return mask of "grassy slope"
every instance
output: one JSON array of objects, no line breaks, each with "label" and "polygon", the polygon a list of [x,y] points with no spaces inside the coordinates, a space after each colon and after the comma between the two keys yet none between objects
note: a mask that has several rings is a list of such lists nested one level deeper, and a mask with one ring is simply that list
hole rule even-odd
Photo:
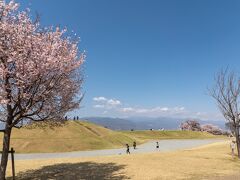
[{"label": "grassy slope", "polygon": [[135,140],[139,144],[151,139],[171,139],[202,138],[208,138],[217,137],[206,133],[197,132],[181,131],[136,131],[132,132],[128,131],[113,131],[97,125],[88,122],[82,121],[70,121],[65,126],[53,129],[28,129],[24,128],[20,129],[14,129],[12,134],[11,145],[18,153],[25,152],[26,153],[35,152],[64,152],[68,151],[89,150],[101,149],[123,147],[127,143],[133,144],[131,143]]},{"label": "grassy slope", "polygon": [[53,129],[28,129],[24,128],[20,129],[14,129],[12,134],[11,145],[18,152],[61,152],[83,150],[89,150],[109,148],[114,148],[122,146],[126,143],[133,142],[133,139],[119,132],[116,132],[91,123],[85,122],[79,122],[74,121],[66,123],[67,125]]}]

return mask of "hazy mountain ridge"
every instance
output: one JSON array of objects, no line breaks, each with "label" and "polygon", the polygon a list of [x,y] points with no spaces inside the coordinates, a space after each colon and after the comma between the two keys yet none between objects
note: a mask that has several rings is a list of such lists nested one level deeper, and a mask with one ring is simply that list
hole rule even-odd
[{"label": "hazy mountain ridge", "polygon": [[[165,129],[174,130],[179,129],[180,124],[186,120],[191,119],[191,118],[186,119],[185,117],[184,119],[178,118],[180,119],[174,118],[160,117],[156,118],[142,117],[121,118],[101,117],[84,117],[80,119],[83,119],[89,121],[108,128],[115,130],[126,130],[135,129],[139,130],[154,129],[159,129],[163,128]],[[225,129],[225,121],[221,120],[217,121],[211,120],[198,120],[198,121],[201,125],[206,124],[212,124],[217,126],[221,128],[221,129]]]},{"label": "hazy mountain ridge", "polygon": [[138,127],[136,123],[131,121],[131,120],[119,118],[102,117],[83,117],[85,118],[81,118],[81,119],[89,121],[94,123],[108,128],[114,130],[122,130],[137,129],[137,127]]}]

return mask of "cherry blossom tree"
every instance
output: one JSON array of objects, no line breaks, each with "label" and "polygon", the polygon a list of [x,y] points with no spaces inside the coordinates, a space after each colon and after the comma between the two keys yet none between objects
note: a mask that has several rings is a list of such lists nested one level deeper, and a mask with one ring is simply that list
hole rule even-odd
[{"label": "cherry blossom tree", "polygon": [[220,135],[225,134],[227,133],[222,130],[217,126],[215,126],[211,124],[205,124],[201,126],[201,130],[215,135]]},{"label": "cherry blossom tree", "polygon": [[69,37],[65,35],[66,30],[60,30],[60,28],[40,28],[39,21],[33,22],[29,15],[29,11],[18,11],[18,4],[12,0],[9,2],[0,1],[0,120],[5,124],[3,139],[3,144],[0,171],[0,180],[4,180],[8,158],[8,153],[10,145],[10,140],[12,128],[21,126],[21,121],[61,121],[67,112],[78,107],[82,97],[80,92],[83,78],[82,71],[82,66],[85,57],[83,53],[79,53],[78,46],[78,40]]},{"label": "cherry blossom tree", "polygon": [[199,131],[201,131],[201,127],[199,122],[195,120],[188,120],[186,121],[182,123],[181,122],[180,128],[183,130]]}]

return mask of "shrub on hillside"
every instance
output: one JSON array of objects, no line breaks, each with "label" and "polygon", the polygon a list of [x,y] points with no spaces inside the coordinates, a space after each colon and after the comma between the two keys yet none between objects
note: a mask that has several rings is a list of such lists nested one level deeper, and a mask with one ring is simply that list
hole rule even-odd
[{"label": "shrub on hillside", "polygon": [[222,130],[218,127],[211,124],[206,124],[201,126],[201,130],[215,135],[220,135],[224,134],[224,131]]},{"label": "shrub on hillside", "polygon": [[195,120],[188,120],[186,121],[182,123],[181,122],[180,128],[183,130],[199,131],[201,131],[201,127],[199,122]]},{"label": "shrub on hillside", "polygon": [[199,131],[203,131],[216,135],[227,135],[230,134],[226,131],[224,131],[217,126],[215,126],[211,124],[206,124],[201,126],[199,122],[195,120],[188,120],[186,121],[182,123],[181,122],[180,128],[183,130]]}]

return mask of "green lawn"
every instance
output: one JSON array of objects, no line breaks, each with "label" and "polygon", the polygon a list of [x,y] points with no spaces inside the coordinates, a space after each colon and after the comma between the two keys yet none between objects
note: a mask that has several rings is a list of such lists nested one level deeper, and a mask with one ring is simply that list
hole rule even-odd
[{"label": "green lawn", "polygon": [[147,131],[122,131],[120,132],[130,137],[142,140],[161,139],[195,139],[214,138],[222,138],[226,136],[216,136],[206,132],[187,131],[173,130],[165,131],[159,131],[155,130],[151,131],[149,130],[145,130]]}]

